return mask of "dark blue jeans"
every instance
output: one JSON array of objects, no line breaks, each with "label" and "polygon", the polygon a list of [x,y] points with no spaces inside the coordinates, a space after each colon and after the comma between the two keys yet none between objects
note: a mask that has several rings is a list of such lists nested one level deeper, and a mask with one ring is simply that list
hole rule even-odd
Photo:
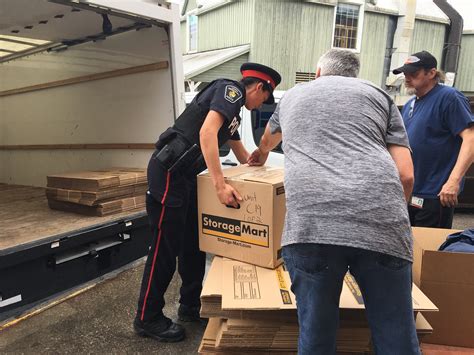
[{"label": "dark blue jeans", "polygon": [[292,281],[291,289],[296,296],[299,326],[298,354],[325,355],[336,353],[336,334],[339,324],[339,301],[345,273],[349,270],[356,280],[363,295],[366,313],[371,332],[373,345],[376,354],[389,355],[403,355],[420,354],[419,345],[416,333],[411,293],[412,284],[411,269],[412,265],[409,261],[384,254],[361,249],[339,246],[308,243],[283,246],[283,257]]}]

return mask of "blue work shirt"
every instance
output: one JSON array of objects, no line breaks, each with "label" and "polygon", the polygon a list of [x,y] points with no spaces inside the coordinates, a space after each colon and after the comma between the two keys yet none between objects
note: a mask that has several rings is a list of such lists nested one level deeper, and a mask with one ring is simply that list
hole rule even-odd
[{"label": "blue work shirt", "polygon": [[[462,141],[459,134],[474,121],[467,98],[454,88],[438,84],[422,98],[412,98],[403,107],[402,114],[413,155],[415,179],[413,192],[414,196],[425,198],[437,198],[442,187],[448,179],[451,172],[457,160]],[[464,180],[459,188],[461,193],[463,186]]]}]

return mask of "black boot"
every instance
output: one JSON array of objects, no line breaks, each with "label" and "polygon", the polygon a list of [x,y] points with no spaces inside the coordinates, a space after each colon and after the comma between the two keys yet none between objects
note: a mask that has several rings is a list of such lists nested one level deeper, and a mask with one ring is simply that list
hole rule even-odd
[{"label": "black boot", "polygon": [[185,337],[185,332],[184,328],[180,325],[173,322],[167,317],[163,316],[163,317],[153,321],[145,322],[141,321],[138,317],[136,317],[133,324],[135,332],[139,335],[146,337],[150,337],[157,340],[161,342],[177,342],[182,341]]},{"label": "black boot", "polygon": [[183,322],[207,322],[207,319],[203,318],[200,317],[200,306],[189,306],[182,304],[180,304],[178,311],[178,319]]}]

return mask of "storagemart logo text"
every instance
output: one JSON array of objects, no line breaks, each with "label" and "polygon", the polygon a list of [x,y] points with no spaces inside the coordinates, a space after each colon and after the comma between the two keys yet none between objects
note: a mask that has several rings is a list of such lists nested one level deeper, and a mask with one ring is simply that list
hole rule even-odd
[{"label": "storagemart logo text", "polygon": [[243,242],[260,246],[267,247],[269,246],[269,227],[266,225],[243,221],[227,218],[205,214],[202,214],[202,232],[205,234],[214,236]]}]

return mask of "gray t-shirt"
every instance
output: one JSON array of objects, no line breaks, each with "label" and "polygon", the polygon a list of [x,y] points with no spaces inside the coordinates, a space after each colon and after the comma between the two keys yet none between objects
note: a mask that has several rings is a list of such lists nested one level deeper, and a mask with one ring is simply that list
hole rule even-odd
[{"label": "gray t-shirt", "polygon": [[272,132],[281,131],[283,140],[282,146],[285,156],[285,186],[287,211],[282,241],[282,245],[297,243],[317,243],[355,247],[384,253],[412,261],[412,237],[406,203],[397,168],[387,149],[387,144],[392,144],[409,147],[408,139],[399,111],[389,96],[382,90],[371,83],[360,79],[336,76],[325,76],[308,83],[300,84],[289,90],[281,100],[269,122]]}]

